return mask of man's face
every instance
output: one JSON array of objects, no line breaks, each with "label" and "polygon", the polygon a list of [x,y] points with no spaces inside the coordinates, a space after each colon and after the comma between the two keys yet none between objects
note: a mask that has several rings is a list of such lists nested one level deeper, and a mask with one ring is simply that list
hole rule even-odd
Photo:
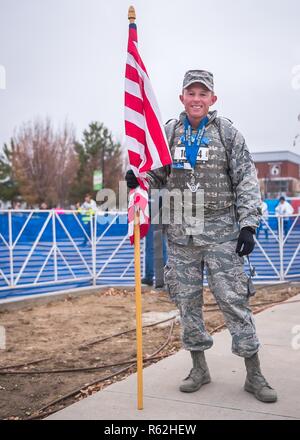
[{"label": "man's face", "polygon": [[200,120],[208,114],[210,106],[211,106],[217,101],[217,97],[208,89],[200,83],[195,83],[183,90],[183,94],[180,95],[180,99],[184,106],[188,117],[193,119]]}]

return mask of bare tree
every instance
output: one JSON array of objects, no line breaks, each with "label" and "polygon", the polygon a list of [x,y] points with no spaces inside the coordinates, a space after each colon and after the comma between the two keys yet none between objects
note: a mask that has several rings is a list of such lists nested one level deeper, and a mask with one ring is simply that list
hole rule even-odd
[{"label": "bare tree", "polygon": [[29,204],[38,204],[45,200],[49,206],[57,206],[55,205],[67,206],[70,191],[77,173],[78,163],[74,150],[75,138],[73,129],[66,122],[63,129],[55,133],[50,120],[46,119],[45,121],[39,120],[25,124],[18,130],[14,137],[15,152],[13,159],[13,165],[16,177],[20,186],[20,191],[25,201]]}]

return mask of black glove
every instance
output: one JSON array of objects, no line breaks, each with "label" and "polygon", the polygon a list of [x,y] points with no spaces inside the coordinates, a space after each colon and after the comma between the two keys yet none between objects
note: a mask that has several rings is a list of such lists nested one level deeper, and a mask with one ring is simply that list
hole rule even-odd
[{"label": "black glove", "polygon": [[253,235],[254,235],[255,231],[253,228],[249,227],[244,227],[240,232],[238,239],[236,250],[236,254],[237,252],[240,257],[247,255],[249,255],[253,250],[255,246],[255,243]]},{"label": "black glove", "polygon": [[126,174],[125,179],[127,183],[127,187],[131,189],[135,189],[139,184],[136,177],[133,172],[132,170],[128,170]]}]

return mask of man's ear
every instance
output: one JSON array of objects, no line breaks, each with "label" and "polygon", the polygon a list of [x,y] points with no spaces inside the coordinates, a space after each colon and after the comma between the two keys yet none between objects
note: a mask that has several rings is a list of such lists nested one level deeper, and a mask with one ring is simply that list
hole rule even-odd
[{"label": "man's ear", "polygon": [[213,105],[217,102],[218,98],[216,95],[213,95],[212,98],[211,103],[212,101],[211,105]]},{"label": "man's ear", "polygon": [[183,95],[179,95],[179,98],[183,105],[184,102],[183,101]]}]

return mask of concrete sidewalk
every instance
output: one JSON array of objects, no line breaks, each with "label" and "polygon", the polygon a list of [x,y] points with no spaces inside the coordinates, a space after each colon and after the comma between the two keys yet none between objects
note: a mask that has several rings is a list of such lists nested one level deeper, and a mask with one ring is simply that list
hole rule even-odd
[{"label": "concrete sidewalk", "polygon": [[97,420],[160,420],[243,419],[247,420],[300,419],[300,294],[284,303],[273,307],[256,315],[256,325],[262,346],[260,352],[262,370],[270,384],[278,391],[279,399],[277,403],[265,404],[258,401],[250,394],[244,391],[245,369],[243,359],[231,354],[231,338],[227,329],[214,336],[214,347],[206,352],[212,379],[212,383],[203,386],[198,392],[189,394],[181,393],[178,389],[178,384],[188,373],[191,362],[189,353],[183,350],[172,356],[144,369],[144,410],[140,411],[136,410],[136,374],[101,391],[50,416],[48,420],[59,420],[63,419],[74,420],[92,419]]}]

